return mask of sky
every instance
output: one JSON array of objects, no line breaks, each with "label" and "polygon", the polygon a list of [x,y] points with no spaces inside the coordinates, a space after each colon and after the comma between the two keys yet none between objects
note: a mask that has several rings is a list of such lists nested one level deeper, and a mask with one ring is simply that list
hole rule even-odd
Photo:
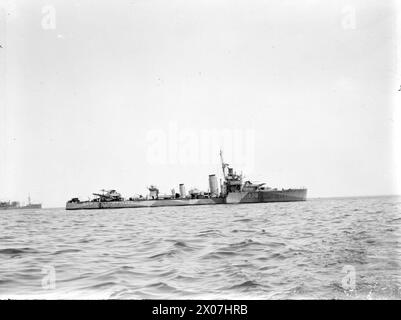
[{"label": "sky", "polygon": [[208,1],[180,0],[54,1],[2,0],[0,18],[0,200],[26,201],[29,193],[33,202],[42,202],[44,207],[62,207],[72,196],[86,200],[101,189],[115,188],[125,196],[148,193],[145,187],[155,183],[166,194],[183,182],[187,188],[208,189],[208,174],[221,175],[219,148],[223,150],[224,160],[252,181],[266,182],[271,187],[308,187],[308,197],[384,195],[400,193],[397,182],[401,157],[398,151],[400,114],[396,107],[401,101],[397,40],[400,36],[396,1],[361,0],[357,1],[298,1],[222,0]]}]

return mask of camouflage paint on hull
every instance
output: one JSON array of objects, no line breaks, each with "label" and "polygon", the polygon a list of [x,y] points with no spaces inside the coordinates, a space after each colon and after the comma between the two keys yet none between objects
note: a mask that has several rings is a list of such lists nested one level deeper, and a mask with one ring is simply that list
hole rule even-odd
[{"label": "camouflage paint on hull", "polygon": [[223,204],[225,200],[224,198],[210,198],[206,199],[178,199],[156,200],[148,200],[126,201],[104,202],[90,202],[68,203],[66,205],[66,210],[89,209],[101,209],[124,208],[137,208],[156,207],[179,206],[207,205]]},{"label": "camouflage paint on hull", "polygon": [[66,203],[66,210],[92,209],[101,209],[124,208],[137,208],[156,207],[179,206],[211,205],[220,204],[256,203],[267,202],[303,201],[306,200],[307,189],[288,189],[279,191],[277,190],[246,192],[229,193],[226,198],[191,199],[178,199],[156,200],[121,201],[109,202],[92,202]]},{"label": "camouflage paint on hull", "polygon": [[0,210],[8,210],[15,209],[13,210],[26,209],[41,209],[42,207],[42,205],[40,204],[29,204],[31,205],[21,206],[4,206],[0,207]]},{"label": "camouflage paint on hull", "polygon": [[226,199],[226,204],[245,203],[249,203],[272,202],[278,202],[301,201],[305,201],[307,194],[307,189],[287,189],[285,190],[271,190],[261,191],[243,192],[229,193]]}]

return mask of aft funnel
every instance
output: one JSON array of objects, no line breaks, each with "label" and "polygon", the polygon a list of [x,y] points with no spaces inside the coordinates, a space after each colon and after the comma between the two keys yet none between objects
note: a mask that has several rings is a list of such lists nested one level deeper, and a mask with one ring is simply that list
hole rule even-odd
[{"label": "aft funnel", "polygon": [[217,179],[215,174],[211,175],[209,175],[209,185],[211,196],[215,196],[216,198],[219,194],[218,189],[218,184]]},{"label": "aft funnel", "polygon": [[179,184],[179,188],[180,196],[181,198],[185,198],[186,197],[186,193],[185,186],[184,184]]}]

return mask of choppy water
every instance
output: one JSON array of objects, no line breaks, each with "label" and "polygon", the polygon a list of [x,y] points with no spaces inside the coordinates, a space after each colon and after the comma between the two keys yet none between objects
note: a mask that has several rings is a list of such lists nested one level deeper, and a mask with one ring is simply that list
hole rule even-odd
[{"label": "choppy water", "polygon": [[67,211],[59,209],[0,211],[0,298],[70,298],[165,299],[181,298],[296,299],[302,298],[345,299],[384,299],[401,297],[401,199],[397,197],[377,197],[373,198],[318,199],[305,202],[163,208],[80,211]]}]

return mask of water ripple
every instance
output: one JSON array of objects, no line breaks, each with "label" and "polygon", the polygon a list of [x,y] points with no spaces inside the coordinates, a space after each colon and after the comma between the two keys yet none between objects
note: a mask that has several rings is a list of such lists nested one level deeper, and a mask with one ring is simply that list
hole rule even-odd
[{"label": "water ripple", "polygon": [[[129,209],[67,212],[63,209],[27,210],[23,211],[1,211],[0,238],[0,298],[76,298],[149,299],[178,298],[301,299],[305,298],[344,299],[401,299],[400,273],[401,226],[400,199],[396,197],[372,197],[367,198],[319,199],[294,203],[271,203],[233,206],[231,205],[169,208]],[[350,269],[355,277],[355,289],[345,288],[343,282],[347,274]],[[46,289],[42,283],[54,275],[56,288]]]}]

